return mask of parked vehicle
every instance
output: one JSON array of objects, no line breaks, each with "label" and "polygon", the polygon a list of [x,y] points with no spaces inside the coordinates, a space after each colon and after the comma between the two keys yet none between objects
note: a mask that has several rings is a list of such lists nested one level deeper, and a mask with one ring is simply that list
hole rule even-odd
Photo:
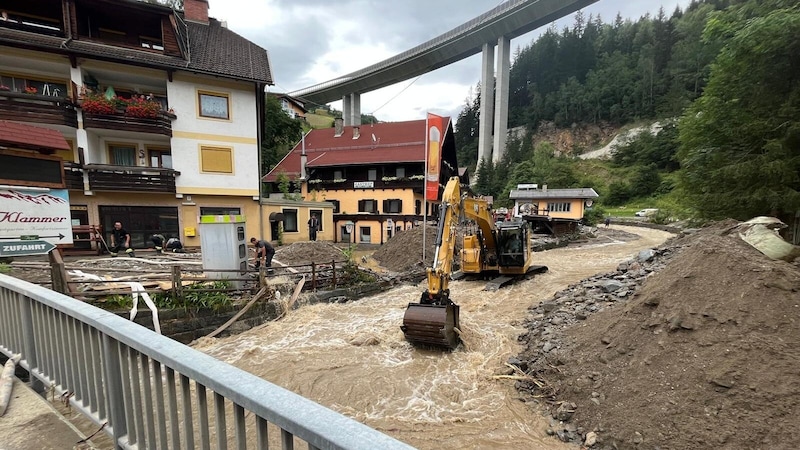
[{"label": "parked vehicle", "polygon": [[659,209],[653,208],[646,208],[636,212],[634,215],[637,217],[649,217],[657,213]]}]

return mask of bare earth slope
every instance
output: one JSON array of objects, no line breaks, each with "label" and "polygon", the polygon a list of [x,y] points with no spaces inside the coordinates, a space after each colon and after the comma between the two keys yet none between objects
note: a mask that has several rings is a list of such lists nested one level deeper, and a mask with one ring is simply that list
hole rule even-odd
[{"label": "bare earth slope", "polygon": [[641,254],[639,260],[621,264],[617,272],[590,279],[556,294],[555,298],[534,309],[525,337],[528,346],[517,362],[536,382],[519,382],[518,387],[525,395],[545,397],[553,409],[552,432],[563,439],[586,443],[586,434],[593,432],[588,443],[597,438],[594,448],[725,449],[796,449],[800,434],[797,423],[800,412],[800,272],[798,265],[771,260],[739,239],[729,222],[669,241],[651,255]]}]

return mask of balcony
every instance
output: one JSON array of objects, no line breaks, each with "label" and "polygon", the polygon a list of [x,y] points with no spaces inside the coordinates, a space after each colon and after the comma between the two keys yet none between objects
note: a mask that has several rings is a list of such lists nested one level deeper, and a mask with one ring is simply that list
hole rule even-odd
[{"label": "balcony", "polygon": [[153,118],[145,117],[135,117],[122,114],[124,113],[100,114],[88,113],[84,111],[84,128],[89,129],[93,128],[99,129],[129,131],[133,132],[154,133],[172,137],[172,121],[175,117],[174,115],[164,112],[159,113],[157,117]]},{"label": "balcony", "polygon": [[73,162],[64,161],[64,180],[66,189],[73,190],[84,190],[83,175],[83,171],[80,165]]},{"label": "balcony", "polygon": [[172,169],[148,167],[104,165],[96,164],[88,164],[84,167],[88,174],[90,190],[105,191],[171,193],[176,193],[176,176],[181,173]]},{"label": "balcony", "polygon": [[66,98],[0,90],[0,120],[9,120],[42,124],[63,125],[73,128],[78,128],[76,108],[72,101]]}]

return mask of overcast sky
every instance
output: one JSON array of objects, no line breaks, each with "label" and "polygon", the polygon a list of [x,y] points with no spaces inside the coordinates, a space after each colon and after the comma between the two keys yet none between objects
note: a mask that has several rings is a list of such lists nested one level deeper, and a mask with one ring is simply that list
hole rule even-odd
[{"label": "overcast sky", "polygon": [[[269,89],[273,92],[289,92],[333,79],[389,58],[446,32],[502,3],[497,0],[237,0],[209,0],[209,16],[226,22],[231,30],[268,50],[275,84]],[[456,117],[480,79],[481,56],[479,54],[414,79],[361,95],[362,114],[374,114],[380,121],[398,121],[422,119],[427,112]],[[624,18],[637,19],[647,13],[656,14],[661,5],[670,16],[677,6],[685,7],[690,0],[600,0],[583,10],[585,16],[599,14],[605,23],[611,22],[619,11]],[[512,58],[517,48],[528,46],[546,27],[511,40]],[[571,25],[574,19],[573,14],[557,22],[558,29]],[[341,111],[340,101],[330,104]]]}]

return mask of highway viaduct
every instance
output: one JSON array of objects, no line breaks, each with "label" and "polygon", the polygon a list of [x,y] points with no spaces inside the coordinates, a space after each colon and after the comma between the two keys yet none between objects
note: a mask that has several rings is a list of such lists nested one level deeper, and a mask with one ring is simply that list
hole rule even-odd
[{"label": "highway viaduct", "polygon": [[309,103],[324,104],[343,99],[344,125],[360,125],[361,112],[359,95],[417,77],[482,52],[480,115],[478,160],[491,160],[496,163],[502,158],[505,148],[507,132],[510,61],[510,40],[557,20],[597,1],[593,0],[509,0],[463,24],[411,49],[375,64],[335,79],[288,93]]}]

